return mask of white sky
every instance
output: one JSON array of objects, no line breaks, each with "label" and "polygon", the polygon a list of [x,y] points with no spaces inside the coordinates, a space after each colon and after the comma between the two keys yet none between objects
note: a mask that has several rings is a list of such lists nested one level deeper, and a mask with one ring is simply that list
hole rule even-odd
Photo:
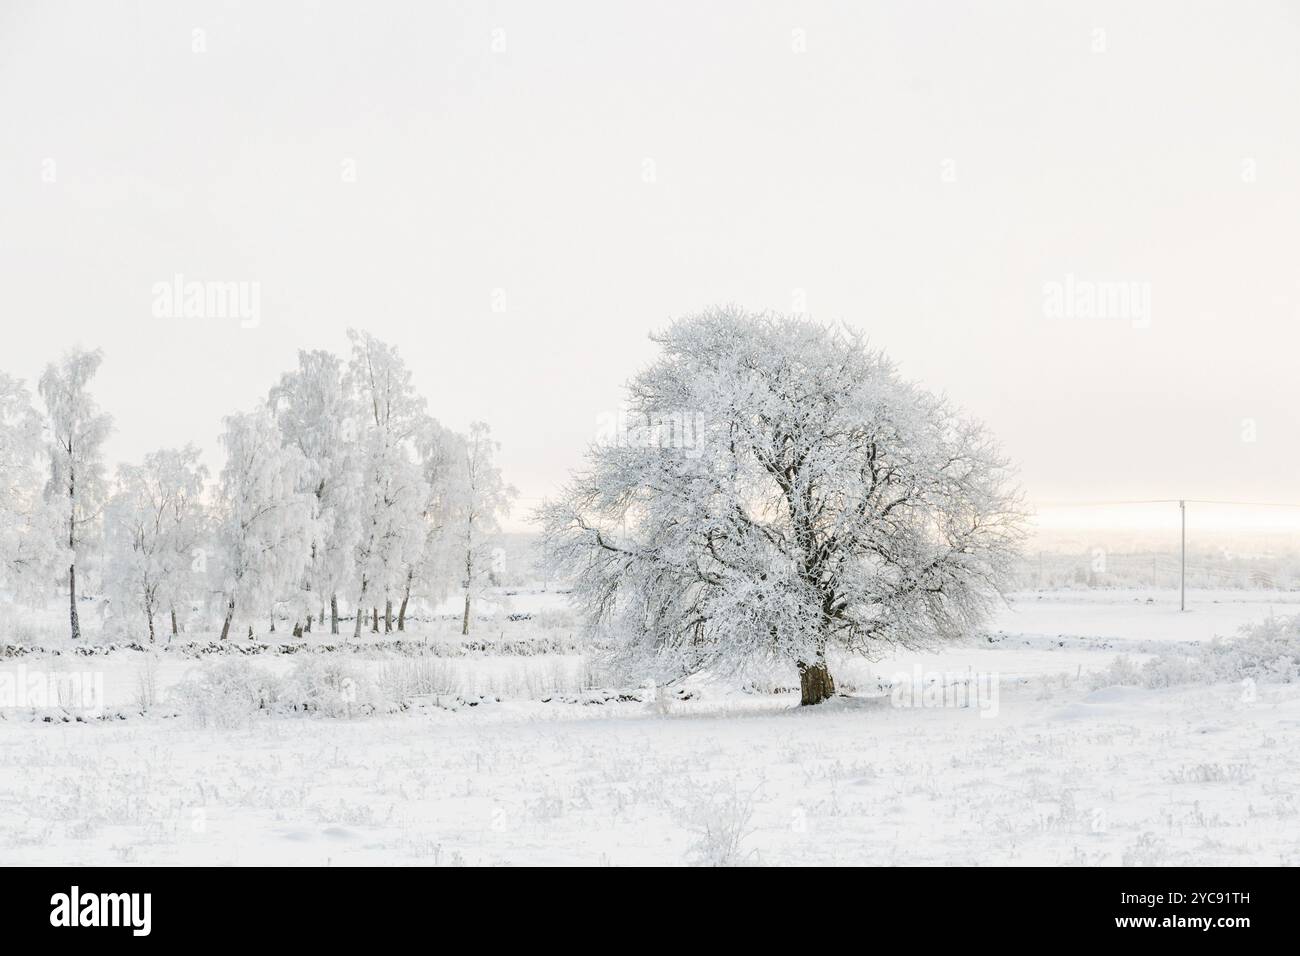
[{"label": "white sky", "polygon": [[[215,469],[221,416],[257,402],[302,346],[345,350],[344,328],[357,325],[400,344],[435,415],[458,428],[479,417],[492,423],[525,510],[559,485],[632,373],[652,355],[645,334],[673,317],[720,301],[790,311],[800,289],[812,317],[858,324],[912,376],[988,420],[1017,462],[1030,500],[1192,497],[1300,501],[1300,427],[1295,369],[1300,338],[1300,7],[1279,3],[480,3],[2,3],[0,7],[0,368],[33,381],[44,363],[75,342],[107,350],[96,393],[117,422],[109,457],[134,460],[153,447],[197,442]],[[153,318],[151,287],[172,277],[261,283],[261,323]],[[1076,279],[1149,283],[1152,324],[1045,317],[1043,283]],[[493,289],[506,290],[506,312],[493,312]],[[193,29],[203,29],[207,52],[193,53]]]}]

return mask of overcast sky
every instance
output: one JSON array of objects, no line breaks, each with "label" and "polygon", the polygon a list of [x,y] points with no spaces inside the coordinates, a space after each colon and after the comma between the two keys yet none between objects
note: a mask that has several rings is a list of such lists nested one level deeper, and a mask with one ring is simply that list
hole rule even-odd
[{"label": "overcast sky", "polygon": [[[257,402],[302,347],[344,350],[350,325],[399,343],[434,414],[456,428],[484,418],[502,442],[504,468],[528,507],[556,488],[620,397],[620,385],[652,355],[646,332],[711,303],[807,313],[861,327],[913,377],[989,421],[1017,462],[1030,500],[1193,497],[1300,501],[1300,261],[1300,5],[1277,3],[608,3],[53,3],[0,1],[0,273],[4,313],[0,368],[34,382],[43,364],[74,343],[106,349],[96,394],[117,422],[109,457],[130,461],[159,446],[199,443],[215,471],[221,416]],[[152,287],[179,274],[190,280],[260,283],[260,320],[155,318]],[[1134,291],[1133,314],[1099,318],[1052,297],[1089,288]]]}]

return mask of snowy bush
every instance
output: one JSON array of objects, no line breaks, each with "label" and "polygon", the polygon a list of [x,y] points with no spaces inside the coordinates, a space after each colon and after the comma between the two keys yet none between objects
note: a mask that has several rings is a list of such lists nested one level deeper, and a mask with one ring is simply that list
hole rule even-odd
[{"label": "snowy bush", "polygon": [[1168,845],[1158,837],[1149,832],[1143,832],[1134,843],[1124,850],[1121,860],[1122,865],[1126,867],[1141,866],[1159,866],[1167,863],[1170,852]]},{"label": "snowy bush", "polygon": [[1291,683],[1300,678],[1300,615],[1286,617],[1269,617],[1259,622],[1245,625],[1241,630],[1241,636],[1231,641],[1214,640],[1206,648],[1204,654],[1205,665],[1215,681],[1236,681],[1251,679],[1258,682]]},{"label": "snowy bush", "polygon": [[229,660],[196,668],[171,690],[172,701],[182,713],[198,726],[224,728],[241,726],[260,711],[272,709],[278,697],[278,682],[270,673],[243,660]]},{"label": "snowy bush", "polygon": [[276,715],[320,715],[330,717],[366,716],[386,707],[387,698],[362,667],[352,662],[326,656],[313,656],[302,658],[285,678],[277,679],[271,672],[240,659],[200,665],[173,689],[171,701],[182,713],[199,726],[228,728],[242,725],[260,712]]},{"label": "snowy bush", "polygon": [[719,788],[712,793],[702,797],[686,811],[684,823],[693,836],[688,852],[688,860],[695,865],[709,867],[733,867],[753,863],[754,851],[745,851],[743,843],[754,832],[751,824],[754,808],[754,795],[738,792],[726,792]]},{"label": "snowy bush", "polygon": [[1139,665],[1126,655],[1117,656],[1108,667],[1092,675],[1090,685],[1092,689],[1114,686],[1130,686],[1152,688],[1175,686],[1203,682],[1204,669],[1200,660],[1194,657],[1189,657],[1184,650],[1176,653],[1170,652],[1154,657]]},{"label": "snowy bush", "polygon": [[1170,651],[1146,661],[1141,670],[1140,679],[1134,683],[1150,688],[1167,687],[1209,682],[1202,659],[1198,656],[1190,656],[1186,653]]},{"label": "snowy bush", "polygon": [[1155,688],[1194,684],[1228,683],[1249,680],[1261,683],[1290,683],[1300,680],[1300,615],[1288,617],[1273,617],[1243,626],[1238,637],[1228,640],[1217,639],[1189,653],[1185,648],[1167,650],[1151,658],[1139,667],[1123,654],[1116,658],[1109,667],[1093,676],[1093,688],[1120,685]]},{"label": "snowy bush", "polygon": [[400,704],[407,704],[414,698],[427,696],[454,695],[460,693],[460,685],[450,665],[444,660],[425,658],[409,658],[383,662],[380,666],[377,679],[378,686],[385,698]]},{"label": "snowy bush", "polygon": [[384,703],[380,690],[363,669],[351,662],[326,656],[313,656],[300,659],[283,684],[279,700],[283,708],[303,713],[315,713],[330,717],[346,717],[371,714]]},{"label": "snowy bush", "polygon": [[135,703],[142,713],[155,707],[158,701],[158,659],[150,653],[144,659],[136,671]]}]

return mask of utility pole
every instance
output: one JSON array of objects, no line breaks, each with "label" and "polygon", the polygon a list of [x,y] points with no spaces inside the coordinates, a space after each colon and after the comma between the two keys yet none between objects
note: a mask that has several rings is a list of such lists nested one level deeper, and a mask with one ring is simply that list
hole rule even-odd
[{"label": "utility pole", "polygon": [[1186,500],[1179,500],[1181,523],[1181,555],[1180,578],[1180,611],[1185,611],[1185,582],[1186,560]]}]

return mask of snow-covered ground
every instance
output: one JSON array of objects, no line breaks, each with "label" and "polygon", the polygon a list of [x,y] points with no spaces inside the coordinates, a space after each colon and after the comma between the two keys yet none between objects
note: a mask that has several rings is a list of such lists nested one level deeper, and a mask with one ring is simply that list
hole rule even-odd
[{"label": "snow-covered ground", "polygon": [[[1158,650],[1233,635],[1242,623],[1296,611],[1297,594],[1266,592],[1194,592],[1190,612],[1178,613],[1176,592],[1075,591],[1020,595],[978,641],[930,654],[902,654],[877,662],[837,662],[836,679],[852,696],[802,710],[790,693],[743,692],[731,682],[692,680],[688,700],[612,701],[601,672],[578,653],[526,654],[463,649],[450,621],[409,634],[436,653],[358,652],[234,655],[257,673],[290,682],[304,661],[338,660],[379,697],[410,667],[438,691],[414,697],[403,711],[360,716],[369,688],[343,717],[256,714],[224,725],[199,726],[177,689],[231,663],[231,655],[122,650],[95,656],[32,654],[0,662],[0,673],[88,671],[102,676],[108,720],[62,721],[59,708],[0,709],[0,863],[409,864],[653,863],[1266,864],[1300,863],[1300,691],[1295,684],[1199,684],[1157,689],[1109,686],[1098,675],[1122,652],[1138,662]],[[509,610],[533,619],[481,624],[477,637],[515,643],[572,632],[560,596],[522,593],[508,598]],[[922,691],[937,676],[982,690],[948,707]],[[155,704],[140,714],[141,684],[153,676]],[[888,688],[920,679],[915,697]],[[793,675],[773,674],[772,687],[793,682]]]}]

